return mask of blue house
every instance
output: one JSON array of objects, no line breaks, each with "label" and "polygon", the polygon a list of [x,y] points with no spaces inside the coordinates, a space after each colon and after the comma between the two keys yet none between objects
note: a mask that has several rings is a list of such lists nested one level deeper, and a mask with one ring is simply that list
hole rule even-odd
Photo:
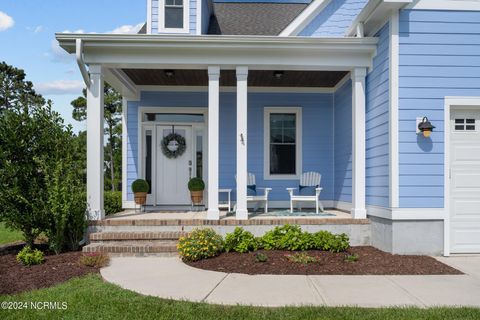
[{"label": "blue house", "polygon": [[[480,5],[479,1],[410,0],[148,0],[147,22],[139,34],[57,34],[56,39],[67,52],[75,54],[88,90],[88,189],[90,220],[103,220],[103,82],[107,82],[123,94],[123,207],[135,208],[130,184],[137,178],[146,179],[151,184],[146,204],[157,210],[191,205],[187,183],[191,177],[201,177],[207,185],[205,192],[206,219],[213,224],[220,219],[221,203],[228,192],[235,207],[235,219],[240,224],[249,219],[251,176],[255,176],[255,185],[269,188],[268,203],[270,210],[290,207],[290,193],[285,189],[300,187],[303,172],[321,173],[320,200],[326,211],[343,211],[353,220],[368,220],[371,244],[383,250],[396,253],[480,253]],[[171,150],[167,144],[173,141],[179,143]]]}]

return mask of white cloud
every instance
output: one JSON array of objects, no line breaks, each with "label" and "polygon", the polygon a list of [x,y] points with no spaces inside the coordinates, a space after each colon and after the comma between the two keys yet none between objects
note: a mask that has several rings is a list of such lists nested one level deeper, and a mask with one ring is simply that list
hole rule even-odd
[{"label": "white cloud", "polygon": [[144,24],[145,23],[140,23],[136,25],[123,25],[112,30],[112,31],[107,32],[105,33],[118,34],[137,34]]},{"label": "white cloud", "polygon": [[43,31],[44,31],[44,27],[41,25],[37,26],[34,30],[34,33],[39,33]]},{"label": "white cloud", "polygon": [[44,95],[50,95],[77,94],[81,94],[84,87],[85,87],[84,82],[77,80],[58,80],[56,81],[39,83],[34,86],[36,91]]},{"label": "white cloud", "polygon": [[14,26],[14,21],[12,17],[1,11],[0,12],[0,32],[3,31],[4,31]]}]

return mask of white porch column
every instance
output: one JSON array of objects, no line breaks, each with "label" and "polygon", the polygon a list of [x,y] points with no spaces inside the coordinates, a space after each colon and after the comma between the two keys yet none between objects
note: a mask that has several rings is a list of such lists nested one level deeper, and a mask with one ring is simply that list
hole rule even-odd
[{"label": "white porch column", "polygon": [[354,219],[366,219],[365,194],[365,165],[366,145],[365,140],[366,136],[365,131],[365,107],[366,102],[365,89],[366,68],[356,68],[351,72],[352,86],[352,179],[352,208],[351,213]]},{"label": "white porch column", "polygon": [[89,220],[101,220],[105,218],[104,205],[104,113],[104,83],[102,73],[102,67],[99,65],[90,65],[89,70],[91,83],[87,90],[87,196],[88,216]]},{"label": "white porch column", "polygon": [[212,220],[219,220],[218,196],[219,182],[219,88],[220,68],[217,66],[208,67],[209,86],[208,91],[208,204],[207,219]]},{"label": "white porch column", "polygon": [[244,220],[248,219],[247,198],[247,94],[248,88],[247,84],[248,72],[248,67],[236,67],[237,87],[237,111],[236,115],[237,119],[236,125],[237,127],[236,154],[237,152],[236,161],[236,184],[237,188],[236,209],[236,220]]}]

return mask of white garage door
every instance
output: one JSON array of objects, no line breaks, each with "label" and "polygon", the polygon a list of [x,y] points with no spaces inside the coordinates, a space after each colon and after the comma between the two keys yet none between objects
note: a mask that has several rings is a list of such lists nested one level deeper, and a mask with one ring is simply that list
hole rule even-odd
[{"label": "white garage door", "polygon": [[451,241],[450,248],[452,253],[480,253],[480,109],[464,110],[456,110],[452,108],[451,113],[450,126],[451,130],[450,137],[450,164],[451,168],[450,177],[450,189]]}]

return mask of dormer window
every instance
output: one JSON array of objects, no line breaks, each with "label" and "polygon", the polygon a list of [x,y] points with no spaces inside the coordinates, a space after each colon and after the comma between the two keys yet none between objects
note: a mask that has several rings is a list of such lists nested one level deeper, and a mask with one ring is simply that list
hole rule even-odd
[{"label": "dormer window", "polygon": [[189,33],[188,26],[189,24],[188,19],[189,15],[188,14],[189,7],[188,9],[189,0],[159,0],[159,31],[169,33]]}]

